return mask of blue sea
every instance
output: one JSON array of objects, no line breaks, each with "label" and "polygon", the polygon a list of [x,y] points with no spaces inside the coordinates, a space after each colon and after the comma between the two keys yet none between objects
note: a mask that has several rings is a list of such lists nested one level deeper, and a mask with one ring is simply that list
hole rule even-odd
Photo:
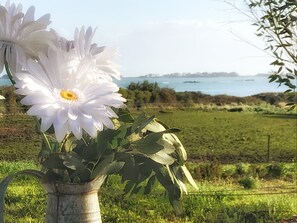
[{"label": "blue sea", "polygon": [[215,95],[223,94],[233,96],[248,96],[260,93],[269,92],[283,92],[288,89],[283,86],[279,87],[277,83],[269,83],[268,77],[262,76],[239,76],[235,77],[210,77],[188,78],[160,78],[162,77],[154,78],[130,77],[125,77],[118,81],[118,85],[122,87],[126,87],[132,82],[143,82],[145,79],[152,83],[157,82],[160,87],[166,87],[171,88],[179,92],[190,91],[201,92],[206,94]]},{"label": "blue sea", "polygon": [[[268,77],[260,76],[239,76],[235,77],[210,77],[188,78],[165,78],[159,77],[155,78],[131,77],[124,77],[119,81],[115,82],[121,87],[126,87],[132,82],[142,82],[146,80],[152,83],[157,82],[160,87],[164,87],[171,88],[179,92],[190,91],[201,92],[206,94],[215,95],[223,94],[233,96],[248,96],[260,93],[269,92],[284,92],[287,88],[283,86],[279,87],[277,83],[269,83]],[[10,81],[6,79],[0,79],[0,86],[9,85]]]}]

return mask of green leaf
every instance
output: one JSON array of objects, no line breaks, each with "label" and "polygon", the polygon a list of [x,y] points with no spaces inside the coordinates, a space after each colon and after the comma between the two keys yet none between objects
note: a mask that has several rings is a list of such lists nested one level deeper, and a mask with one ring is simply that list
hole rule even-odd
[{"label": "green leaf", "polygon": [[81,181],[79,177],[77,176],[75,176],[73,180],[73,183],[81,183]]},{"label": "green leaf", "polygon": [[113,135],[111,136],[111,140],[112,139],[110,143],[112,148],[115,149],[119,147],[119,145],[121,145],[123,140],[125,140],[125,138],[127,130],[126,126],[123,125],[117,129],[113,131]]},{"label": "green leaf", "polygon": [[149,155],[150,158],[156,162],[164,165],[172,165],[174,163],[175,159],[167,154],[163,151],[162,150],[157,153]]},{"label": "green leaf", "polygon": [[137,168],[138,164],[135,163],[135,161],[134,157],[130,156],[128,156],[123,159],[117,159],[124,162],[125,163],[123,167],[119,172],[119,173],[121,176],[123,181],[130,180],[132,180],[136,182],[139,174],[139,169]]},{"label": "green leaf", "polygon": [[187,179],[192,186],[197,190],[198,190],[198,187],[192,176],[184,164],[182,167],[181,165],[181,168]]},{"label": "green leaf", "polygon": [[286,65],[282,62],[278,60],[276,60],[274,61],[269,65],[285,66],[283,65]]},{"label": "green leaf", "polygon": [[178,157],[176,157],[179,162],[182,163],[187,160],[187,154],[185,149],[182,144],[178,138],[175,134],[167,134],[164,136],[165,140],[169,141],[175,149],[177,156]]},{"label": "green leaf", "polygon": [[271,79],[269,81],[269,83],[275,81],[278,77],[278,75],[271,75],[267,78]]},{"label": "green leaf", "polygon": [[282,71],[283,67],[284,66],[280,66],[277,72],[278,73],[280,73]]},{"label": "green leaf", "polygon": [[147,162],[149,161],[145,162],[138,162],[139,170],[141,176],[137,177],[139,178],[139,182],[146,180],[147,178],[151,176],[152,172],[152,167],[151,162]]},{"label": "green leaf", "polygon": [[292,69],[286,67],[286,70],[291,73],[293,72]]},{"label": "green leaf", "polygon": [[91,179],[94,179],[99,176],[103,174],[100,174],[103,172],[105,167],[109,165],[109,164],[113,162],[115,154],[113,153],[109,155],[103,159],[100,160],[97,165],[93,170],[91,175]]},{"label": "green leaf", "polygon": [[107,129],[106,130],[99,132],[98,132],[97,136],[97,140],[96,149],[99,154],[103,154],[106,150],[111,149],[110,140],[111,142],[111,136],[113,135],[113,131],[115,130]]},{"label": "green leaf", "polygon": [[155,119],[153,121],[149,123],[146,127],[146,130],[156,133],[156,132],[160,132],[164,131],[169,128],[169,127],[165,125],[166,124],[160,122],[159,120]]},{"label": "green leaf", "polygon": [[135,186],[132,191],[131,193],[136,194],[140,193],[140,191],[142,187],[138,185],[139,186]]},{"label": "green leaf", "polygon": [[163,134],[170,133],[174,133],[182,131],[181,130],[177,128],[170,128],[164,131],[162,131]]},{"label": "green leaf", "polygon": [[71,180],[69,174],[67,170],[64,170],[64,172],[63,179],[62,179],[64,183],[69,183]]},{"label": "green leaf", "polygon": [[61,175],[60,175],[53,171],[53,169],[48,169],[50,170],[47,170],[44,177],[44,181],[49,182],[53,182],[57,180],[63,180],[64,174],[64,173]]},{"label": "green leaf", "polygon": [[287,78],[293,80],[297,78],[291,75],[287,75]]},{"label": "green leaf", "polygon": [[73,153],[74,152],[79,155],[82,159],[90,161],[97,161],[100,157],[100,152],[99,154],[100,149],[98,148],[96,143],[91,143],[90,145],[86,146],[85,143],[80,143],[77,147],[73,149]]},{"label": "green leaf", "polygon": [[4,210],[5,196],[7,189],[8,186],[15,176],[22,174],[32,176],[39,180],[42,180],[44,177],[45,176],[43,172],[35,170],[23,170],[7,176],[0,182],[0,222],[2,223],[6,222],[4,220]]},{"label": "green leaf", "polygon": [[283,93],[288,93],[294,91],[292,89],[288,89]]},{"label": "green leaf", "polygon": [[79,158],[81,157],[77,157],[75,153],[67,153],[64,159],[63,164],[64,165],[68,168],[73,170],[77,170],[80,169],[85,168],[84,164],[83,164],[81,159]]},{"label": "green leaf", "polygon": [[169,194],[169,199],[172,206],[177,216],[181,215],[183,212],[180,201],[176,196]]},{"label": "green leaf", "polygon": [[169,199],[171,204],[175,211],[177,215],[180,215],[182,213],[182,209],[180,203],[181,191],[178,185],[177,185],[172,181],[166,168],[164,167],[155,168],[156,176],[158,180],[164,188],[168,191],[169,195]]},{"label": "green leaf", "polygon": [[125,163],[124,162],[120,162],[114,161],[113,162],[106,166],[103,170],[104,171],[99,172],[101,173],[94,178],[101,176],[102,175],[106,176],[116,173],[121,170]]},{"label": "green leaf", "polygon": [[137,185],[132,181],[130,181],[126,183],[124,190],[124,194],[127,194],[132,191],[135,185]]},{"label": "green leaf", "polygon": [[140,152],[146,154],[154,154],[158,152],[164,148],[163,146],[158,143],[158,139],[159,141],[161,139],[163,134],[161,133],[153,133],[149,134],[145,137],[141,139],[134,142],[133,142],[132,146],[138,150]]},{"label": "green leaf", "polygon": [[73,175],[72,173],[70,177],[74,183],[75,181],[76,183],[77,178],[78,180],[79,178],[80,182],[88,182],[92,180],[91,177],[91,170],[85,167],[81,167],[81,168],[76,170],[77,171],[73,172]]},{"label": "green leaf", "polygon": [[73,150],[78,144],[78,143],[77,139],[73,136],[69,137],[66,138],[64,143],[63,144],[62,151],[64,151],[68,152]]},{"label": "green leaf", "polygon": [[62,156],[66,156],[58,153],[54,153],[52,154],[46,159],[44,161],[42,164],[45,168],[50,169],[65,169],[65,165],[63,164],[63,160]]},{"label": "green leaf", "polygon": [[155,184],[156,180],[156,176],[154,175],[152,176],[151,176],[147,183],[147,184],[145,188],[144,193],[145,195],[150,193],[154,184]]},{"label": "green leaf", "polygon": [[132,115],[129,111],[128,109],[118,109],[116,112],[118,116],[118,120],[125,123],[133,123],[134,121],[134,119]]},{"label": "green leaf", "polygon": [[148,118],[147,119],[144,113],[143,113],[137,117],[133,124],[131,128],[131,133],[138,133],[150,123],[154,120],[155,116],[152,116]]}]

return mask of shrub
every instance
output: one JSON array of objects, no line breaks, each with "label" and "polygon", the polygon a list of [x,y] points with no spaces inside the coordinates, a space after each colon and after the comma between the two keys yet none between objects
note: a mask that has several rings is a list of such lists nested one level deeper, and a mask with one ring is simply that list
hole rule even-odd
[{"label": "shrub", "polygon": [[213,161],[215,162],[207,163],[202,163],[193,168],[193,177],[198,180],[204,179],[208,180],[217,179],[220,177],[221,173],[221,166],[218,161]]},{"label": "shrub", "polygon": [[247,164],[239,163],[237,165],[236,163],[236,168],[235,170],[236,174],[240,175],[244,175],[244,174],[248,173],[249,167]]},{"label": "shrub", "polygon": [[242,112],[243,110],[243,108],[241,107],[234,107],[236,108],[232,108],[228,109],[228,112]]},{"label": "shrub", "polygon": [[277,178],[281,177],[283,172],[283,168],[281,164],[271,164],[266,167],[267,169],[267,176],[265,177],[272,178]]},{"label": "shrub", "polygon": [[252,189],[256,187],[256,180],[252,177],[247,177],[240,179],[238,182],[240,185],[244,187],[244,189]]}]

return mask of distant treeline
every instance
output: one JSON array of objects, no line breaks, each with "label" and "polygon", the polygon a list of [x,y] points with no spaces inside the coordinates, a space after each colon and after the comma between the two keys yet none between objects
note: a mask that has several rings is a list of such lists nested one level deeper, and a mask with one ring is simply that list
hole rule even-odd
[{"label": "distant treeline", "polygon": [[161,104],[171,106],[183,106],[188,107],[192,106],[196,104],[213,104],[218,106],[231,104],[258,105],[264,102],[268,103],[272,105],[277,105],[280,103],[296,103],[296,93],[284,94],[286,93],[263,93],[251,96],[244,97],[240,97],[224,95],[217,95],[213,96],[199,92],[177,92],[172,89],[168,88],[160,88],[157,83],[150,83],[146,81],[136,83],[132,82],[127,88],[121,88],[120,92],[127,100],[128,106],[139,108],[145,105],[154,104]]},{"label": "distant treeline", "polygon": [[[224,95],[217,95],[213,96],[199,92],[177,92],[169,88],[160,88],[157,83],[151,83],[145,80],[145,81],[136,83],[132,82],[127,88],[120,88],[119,92],[126,98],[128,107],[140,108],[143,106],[166,106],[181,107],[179,106],[187,107],[191,107],[197,104],[222,106],[225,105],[259,105],[265,102],[272,105],[278,105],[281,103],[296,103],[297,99],[296,93],[284,94],[286,93],[263,93],[251,96],[244,97],[240,97]],[[5,96],[4,100],[0,100],[0,113],[15,113],[27,111],[27,106],[23,106],[18,102],[21,100],[22,96],[15,94],[13,86],[2,86],[0,89],[0,95]]]}]

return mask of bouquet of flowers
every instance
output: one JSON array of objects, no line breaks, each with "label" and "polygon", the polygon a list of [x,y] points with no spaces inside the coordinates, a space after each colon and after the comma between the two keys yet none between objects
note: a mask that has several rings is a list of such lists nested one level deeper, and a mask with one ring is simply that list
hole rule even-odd
[{"label": "bouquet of flowers", "polygon": [[35,21],[33,5],[23,14],[21,5],[12,4],[8,1],[5,6],[0,5],[0,71],[5,69],[18,94],[23,96],[21,103],[29,108],[26,114],[36,117],[38,128],[43,137],[43,141],[38,160],[42,170],[24,170],[3,179],[0,185],[0,222],[3,222],[3,214],[4,194],[9,183],[16,174],[29,174],[39,179],[44,183],[55,182],[74,184],[81,184],[103,179],[112,174],[117,174],[121,176],[127,193],[136,193],[140,191],[146,194],[150,193],[152,187],[157,180],[168,192],[170,201],[177,213],[181,212],[179,202],[182,192],[187,192],[184,180],[186,178],[196,189],[197,187],[185,165],[187,154],[182,144],[174,133],[180,130],[169,127],[154,117],[143,114],[133,116],[125,106],[126,100],[118,93],[119,87],[113,82],[113,78],[120,79],[120,74],[112,60],[116,54],[116,50],[105,47],[101,47],[92,42],[95,32],[91,27],[76,29],[73,40],[68,40],[60,36],[56,31],[47,29],[51,19],[48,13]]}]

